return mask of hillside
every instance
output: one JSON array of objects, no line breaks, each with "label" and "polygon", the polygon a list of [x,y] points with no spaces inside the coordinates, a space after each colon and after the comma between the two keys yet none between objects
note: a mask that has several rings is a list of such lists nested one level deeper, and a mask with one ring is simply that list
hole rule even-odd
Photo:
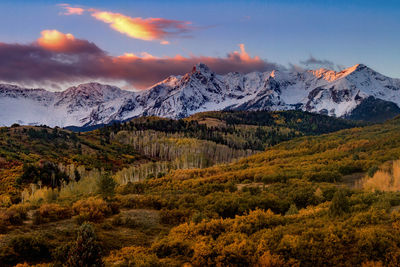
[{"label": "hillside", "polygon": [[[153,179],[140,183],[144,190],[140,197],[135,197],[136,204],[150,200],[158,207],[170,210],[172,216],[184,216],[179,222],[186,222],[172,229],[167,236],[153,244],[151,249],[161,260],[174,259],[181,263],[187,261],[200,266],[214,261],[223,265],[236,264],[251,265],[264,262],[279,262],[278,266],[291,266],[299,264],[306,266],[321,265],[359,265],[364,262],[375,262],[392,263],[396,261],[400,236],[397,226],[399,215],[396,209],[400,203],[400,193],[387,193],[347,188],[343,183],[354,174],[363,173],[372,177],[380,165],[400,158],[400,117],[384,124],[346,130],[314,137],[301,137],[274,146],[266,151],[231,164],[204,169],[175,171],[159,179]],[[133,198],[121,197],[124,201]]]},{"label": "hillside", "polygon": [[[23,126],[15,125],[9,128],[5,127],[0,129],[0,156],[1,160],[0,177],[2,182],[0,188],[2,193],[20,191],[13,183],[17,177],[23,173],[29,165],[40,166],[48,163],[62,168],[60,169],[82,167],[89,170],[94,169],[115,172],[128,169],[142,174],[136,176],[142,178],[148,175],[157,175],[178,168],[208,167],[218,163],[226,163],[239,158],[253,154],[258,150],[263,150],[268,146],[299,136],[313,134],[319,134],[356,126],[362,124],[320,115],[293,111],[272,113],[264,112],[216,112],[199,114],[186,120],[176,120],[156,118],[139,118],[123,124],[117,124],[88,132],[73,132],[58,128],[51,128],[44,126]],[[222,125],[216,127],[203,125],[205,118],[213,119],[217,117]]]},{"label": "hillside", "polygon": [[[228,146],[184,135],[185,130],[206,128],[220,131],[226,127],[279,127],[280,122],[286,129],[314,133],[306,121],[319,119],[318,115],[289,113],[239,113],[223,112],[198,114],[185,120],[172,120],[156,118],[141,118],[122,124],[117,124],[87,133],[76,134],[77,143],[91,142],[108,151],[108,158],[121,161],[120,167],[110,168],[109,174],[98,169],[66,168],[65,174],[76,179],[52,189],[51,185],[25,187],[21,194],[22,203],[12,205],[5,201],[7,194],[2,194],[1,229],[4,234],[1,238],[0,261],[10,265],[23,261],[31,263],[63,263],[77,242],[73,236],[76,231],[85,227],[84,221],[90,221],[97,238],[106,266],[120,265],[179,266],[188,262],[195,266],[231,265],[244,266],[302,266],[379,264],[395,266],[400,252],[399,207],[400,195],[396,191],[397,183],[377,191],[370,186],[383,177],[382,170],[396,176],[397,169],[387,170],[392,162],[400,158],[400,117],[383,123],[340,130],[332,133],[294,137],[269,147],[264,151],[233,162],[195,169],[193,164],[203,164],[201,158],[211,151],[225,151],[220,154],[214,152],[213,158],[233,150]],[[3,128],[3,134],[15,143],[26,138],[31,141],[22,142],[39,155],[57,162],[54,154],[40,152],[35,142],[19,133],[32,127]],[[126,154],[115,153],[118,147],[132,147],[137,155],[132,164],[127,164]],[[68,145],[60,153],[76,153],[72,144],[64,140]],[[181,161],[172,156],[183,152],[187,161]],[[323,116],[318,125],[324,126],[331,118]],[[339,120],[331,127],[350,127]],[[43,164],[39,172],[45,174],[50,167]],[[10,152],[10,161],[23,161]],[[73,133],[57,129],[73,140]],[[358,186],[347,186],[357,177]],[[75,170],[79,173],[79,179],[74,178]],[[47,135],[53,130],[43,128]],[[62,142],[61,136],[54,143]]]},{"label": "hillside", "polygon": [[145,117],[137,118],[125,123],[103,128],[104,129],[113,129],[129,131],[136,131],[151,130],[171,134],[179,134],[183,137],[194,138],[211,141],[228,146],[234,149],[246,149],[263,151],[265,148],[296,137],[307,135],[316,135],[333,132],[343,129],[366,125],[366,123],[346,120],[313,113],[298,111],[280,111],[276,112],[264,111],[220,111],[216,112],[208,112],[198,113],[185,119],[175,120],[156,117]]}]

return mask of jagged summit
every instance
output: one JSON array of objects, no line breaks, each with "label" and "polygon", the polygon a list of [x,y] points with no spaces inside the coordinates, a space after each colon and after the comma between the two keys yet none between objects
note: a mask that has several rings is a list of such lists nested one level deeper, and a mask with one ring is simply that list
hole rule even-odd
[{"label": "jagged summit", "polygon": [[219,76],[203,63],[197,63],[188,74],[171,76],[144,91],[136,92],[122,90],[117,87],[93,82],[71,87],[62,92],[51,92],[41,89],[27,89],[11,85],[0,85],[0,111],[0,125],[10,125],[16,122],[22,124],[46,124],[50,126],[79,126],[106,123],[116,120],[125,120],[133,117],[153,115],[172,118],[182,118],[198,112],[216,110],[277,110],[298,109],[340,117],[349,117],[356,108],[358,113],[362,110],[379,110],[371,107],[375,105],[384,111],[387,102],[392,107],[400,104],[400,80],[387,77],[362,64],[358,64],[338,72],[332,70],[322,69],[306,71],[296,71],[278,70],[243,74],[234,72]]},{"label": "jagged summit", "polygon": [[119,88],[114,86],[107,85],[91,82],[93,83],[87,83],[76,86],[71,87],[66,90],[62,92],[58,95],[54,106],[65,106],[68,112],[73,113],[79,109],[88,109],[96,107],[105,103],[118,102],[126,96],[130,95],[130,93]]},{"label": "jagged summit", "polygon": [[358,71],[368,68],[366,65],[362,64],[357,64],[353,66],[347,69],[347,70],[352,71]]},{"label": "jagged summit", "polygon": [[86,83],[71,87],[60,93],[64,96],[77,97],[84,97],[88,98],[93,97],[103,97],[105,98],[110,97],[121,94],[125,91],[115,86],[101,84],[96,82],[92,82],[90,83]]},{"label": "jagged summit", "polygon": [[193,66],[191,73],[192,71],[192,73],[197,72],[204,72],[208,73],[211,72],[210,68],[205,64],[200,62]]},{"label": "jagged summit", "polygon": [[323,68],[308,71],[311,73],[315,76],[317,77],[331,82],[344,77],[351,74],[355,72],[359,72],[364,70],[366,71],[370,71],[374,72],[373,70],[362,64],[357,64],[353,66],[340,71],[336,71]]}]

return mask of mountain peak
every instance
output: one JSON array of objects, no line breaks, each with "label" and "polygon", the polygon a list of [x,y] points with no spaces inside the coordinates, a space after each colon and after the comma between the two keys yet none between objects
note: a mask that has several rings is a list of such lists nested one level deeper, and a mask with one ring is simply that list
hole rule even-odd
[{"label": "mountain peak", "polygon": [[369,69],[368,68],[366,65],[362,64],[357,64],[344,70],[344,72],[349,73],[355,72],[356,71],[360,71],[365,69]]},{"label": "mountain peak", "polygon": [[62,94],[85,94],[87,95],[100,94],[100,95],[109,93],[114,92],[121,92],[123,91],[119,88],[114,86],[108,85],[103,84],[95,82],[89,82],[91,83],[86,83],[75,86],[73,86],[65,90]]},{"label": "mountain peak", "polygon": [[319,68],[321,69],[312,70],[308,71],[311,73],[316,77],[320,79],[323,79],[330,82],[334,81],[341,77],[342,77],[342,73],[340,71],[339,73],[335,71],[326,69],[324,68]]},{"label": "mountain peak", "polygon": [[192,69],[192,73],[197,72],[203,72],[207,73],[211,72],[210,68],[205,64],[200,62],[201,63],[196,64]]},{"label": "mountain peak", "polygon": [[363,64],[357,64],[355,65],[357,69],[360,69],[368,67],[367,66]]},{"label": "mountain peak", "polygon": [[308,71],[310,72],[315,76],[319,78],[323,78],[323,79],[331,82],[347,76],[353,73],[356,73],[361,71],[368,70],[373,71],[365,65],[363,64],[357,64],[353,66],[345,69],[341,71],[337,72],[336,71],[323,68]]}]

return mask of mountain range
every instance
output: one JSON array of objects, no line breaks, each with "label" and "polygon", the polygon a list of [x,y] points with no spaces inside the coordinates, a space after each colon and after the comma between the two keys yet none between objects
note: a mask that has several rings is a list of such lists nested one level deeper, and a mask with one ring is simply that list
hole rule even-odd
[{"label": "mountain range", "polygon": [[7,84],[0,84],[0,125],[7,126],[17,123],[29,125],[68,126],[90,126],[109,123],[113,121],[121,121],[140,116],[156,116],[172,118],[183,118],[199,112],[217,110],[287,110],[296,109],[338,117],[371,121],[381,121],[400,114],[400,79],[389,78],[362,64],[358,64],[339,72],[325,69],[297,71],[281,70],[243,74],[236,72],[219,75],[208,68],[205,64],[199,63],[188,74],[169,77],[146,90],[136,92],[124,90],[117,87],[98,83],[87,83],[72,87],[60,92],[53,92],[42,89],[29,89]]}]

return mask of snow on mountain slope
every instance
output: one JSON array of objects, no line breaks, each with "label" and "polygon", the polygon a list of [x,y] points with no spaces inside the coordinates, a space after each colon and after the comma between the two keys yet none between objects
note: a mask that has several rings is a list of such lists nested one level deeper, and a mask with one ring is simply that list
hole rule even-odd
[{"label": "snow on mountain slope", "polygon": [[[354,109],[362,104],[368,99],[368,104],[363,105],[363,111],[375,103],[379,103],[380,108],[384,109],[385,101],[394,102],[398,107],[400,103],[400,80],[384,76],[363,65],[359,64],[339,72],[323,69],[309,71],[295,72],[284,70],[275,70],[271,72],[254,72],[246,74],[241,74],[236,72],[223,75],[216,74],[205,65],[200,63],[193,67],[192,71],[182,76],[171,76],[148,89],[140,92],[134,92],[122,90],[117,87],[95,83],[89,83],[69,88],[62,92],[51,92],[41,89],[26,89],[11,85],[0,85],[0,125],[9,125],[13,123],[28,124],[45,124],[51,126],[85,126],[106,123],[116,120],[125,120],[133,117],[152,115],[173,118],[182,118],[202,111],[230,109],[235,110],[276,110],[299,109],[340,117],[349,117]],[[372,102],[371,98],[384,100],[379,102]]]},{"label": "snow on mountain slope", "polygon": [[[282,109],[279,97],[279,88],[270,85],[274,83],[273,77],[270,77],[270,73],[261,73],[255,72],[243,75],[238,73],[232,73],[225,75],[218,75],[213,72],[205,64],[198,64],[188,73],[171,83],[160,83],[139,95],[139,102],[146,104],[141,106],[143,115],[151,115],[175,118],[182,118],[202,111],[230,109],[263,109],[267,108],[274,109]],[[241,105],[248,103],[246,107]]]},{"label": "snow on mountain slope", "polygon": [[309,92],[308,97],[302,101],[303,105],[303,109],[312,112],[317,112],[339,117],[347,115],[365,99],[369,96],[384,100],[393,102],[400,105],[400,81],[397,79],[392,79],[384,76],[376,72],[364,65],[359,64],[339,72],[326,71],[320,75],[313,72],[309,72],[316,78],[311,79],[311,85],[308,90]]},{"label": "snow on mountain slope", "polygon": [[33,125],[45,124],[51,126],[60,126],[79,125],[106,123],[109,121],[109,117],[115,112],[125,99],[133,96],[132,92],[122,90],[116,87],[94,83],[89,83],[80,85],[76,87],[72,87],[62,92],[50,92],[43,89],[26,89],[11,85],[0,85],[0,125],[10,125],[14,123]]},{"label": "snow on mountain slope", "polygon": [[67,114],[68,114],[62,124],[65,126],[72,125],[89,125],[109,122],[109,118],[115,113],[125,99],[132,97],[134,93],[122,90],[118,87],[96,83],[89,83],[87,84],[82,84],[78,86],[69,88],[61,93],[57,94],[56,100],[54,104],[55,109],[62,111]]}]

